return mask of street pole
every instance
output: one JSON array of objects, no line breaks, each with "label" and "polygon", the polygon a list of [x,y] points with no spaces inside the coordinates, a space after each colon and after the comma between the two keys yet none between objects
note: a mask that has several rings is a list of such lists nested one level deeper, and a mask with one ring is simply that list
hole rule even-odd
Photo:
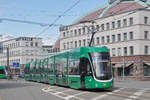
[{"label": "street pole", "polygon": [[124,79],[124,74],[125,62],[125,56],[123,56],[123,81]]},{"label": "street pole", "polygon": [[94,22],[92,22],[92,33],[91,31],[92,35],[89,43],[89,47],[91,47],[95,33],[96,33],[95,30],[93,23],[94,25]]},{"label": "street pole", "polygon": [[7,68],[9,76],[9,79],[13,78],[11,76],[11,72],[9,64],[9,47],[6,47],[7,53]]}]

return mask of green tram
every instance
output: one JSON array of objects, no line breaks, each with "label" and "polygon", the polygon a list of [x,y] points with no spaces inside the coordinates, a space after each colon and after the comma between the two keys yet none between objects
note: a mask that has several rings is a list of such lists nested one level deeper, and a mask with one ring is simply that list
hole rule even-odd
[{"label": "green tram", "polygon": [[6,79],[8,76],[6,69],[6,67],[4,66],[0,66],[0,79]]},{"label": "green tram", "polygon": [[54,84],[64,86],[68,86],[75,89],[87,89],[106,88],[112,88],[113,86],[113,77],[111,63],[109,52],[109,49],[106,47],[81,47],[71,50],[71,51],[58,54],[49,57],[41,60],[38,62],[31,62],[26,64],[25,69],[25,79],[28,80],[39,82],[47,83],[50,84]]}]

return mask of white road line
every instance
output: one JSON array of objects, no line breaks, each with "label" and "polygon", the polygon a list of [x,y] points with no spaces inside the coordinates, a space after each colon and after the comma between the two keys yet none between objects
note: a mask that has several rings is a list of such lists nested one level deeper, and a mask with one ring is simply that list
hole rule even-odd
[{"label": "white road line", "polygon": [[[76,98],[80,100],[85,100],[77,97],[74,96],[85,94],[83,93],[88,93],[86,92],[78,93],[73,95],[69,95],[64,93],[65,92],[72,91],[72,89],[68,89],[61,92],[58,92],[51,88],[45,88],[41,89],[42,91],[53,95],[60,98],[67,100],[71,99],[72,98]],[[67,96],[65,97],[64,97],[58,94],[63,94]],[[51,91],[53,92],[48,92]],[[56,93],[53,93],[54,92]]]},{"label": "white road line", "polygon": [[118,89],[113,91],[113,93],[119,92],[120,91],[124,89],[125,88],[120,88]]},{"label": "white road line", "polygon": [[129,96],[128,99],[124,99],[127,100],[131,100],[139,98],[139,96],[140,96],[145,92],[146,92],[147,89],[142,89],[144,90],[140,90],[136,92],[132,95]]},{"label": "white road line", "polygon": [[75,94],[72,96],[76,96],[81,95],[86,93],[90,93],[88,92],[83,92]]},{"label": "white road line", "polygon": [[105,95],[101,95],[95,98],[91,99],[92,100],[96,100],[101,99],[109,95],[103,94]]},{"label": "white road line", "polygon": [[90,100],[96,100],[101,99],[110,95],[118,92],[122,90],[123,89],[125,88],[121,88],[117,90],[115,90],[112,92],[107,93],[103,95],[98,96]]}]

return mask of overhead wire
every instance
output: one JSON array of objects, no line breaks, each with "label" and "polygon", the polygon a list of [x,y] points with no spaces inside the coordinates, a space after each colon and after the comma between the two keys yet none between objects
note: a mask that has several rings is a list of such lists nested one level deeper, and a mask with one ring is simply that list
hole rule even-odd
[{"label": "overhead wire", "polygon": [[55,24],[56,22],[68,12],[76,6],[81,0],[79,0],[76,2],[70,7],[66,10],[53,21],[49,26],[44,29],[39,33],[35,36],[38,36],[42,34]]}]

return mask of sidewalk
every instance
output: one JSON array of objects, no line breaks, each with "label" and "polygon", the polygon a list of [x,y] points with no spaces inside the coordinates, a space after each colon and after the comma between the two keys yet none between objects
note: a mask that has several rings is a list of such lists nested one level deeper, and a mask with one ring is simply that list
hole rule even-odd
[{"label": "sidewalk", "polygon": [[135,89],[143,89],[150,90],[150,81],[143,81],[129,80],[115,80],[114,83],[114,87],[124,88]]}]

